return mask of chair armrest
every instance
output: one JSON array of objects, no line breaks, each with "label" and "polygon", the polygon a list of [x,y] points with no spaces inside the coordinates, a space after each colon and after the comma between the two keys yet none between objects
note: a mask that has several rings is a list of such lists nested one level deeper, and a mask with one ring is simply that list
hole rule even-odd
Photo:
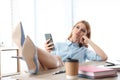
[{"label": "chair armrest", "polygon": [[13,56],[10,58],[22,59],[23,61],[23,57],[17,56]]}]

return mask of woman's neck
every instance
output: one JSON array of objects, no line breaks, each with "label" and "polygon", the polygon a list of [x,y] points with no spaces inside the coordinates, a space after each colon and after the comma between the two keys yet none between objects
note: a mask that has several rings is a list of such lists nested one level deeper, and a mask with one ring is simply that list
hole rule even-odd
[{"label": "woman's neck", "polygon": [[79,42],[78,39],[70,37],[72,38],[68,39],[72,42],[77,43]]}]

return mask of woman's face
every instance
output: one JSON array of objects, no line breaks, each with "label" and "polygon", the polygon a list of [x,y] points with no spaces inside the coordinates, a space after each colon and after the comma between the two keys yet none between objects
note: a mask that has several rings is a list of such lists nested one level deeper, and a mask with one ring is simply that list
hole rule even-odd
[{"label": "woman's face", "polygon": [[78,24],[73,28],[72,33],[72,38],[74,38],[75,40],[75,37],[78,41],[83,35],[87,35],[87,30],[85,24],[81,23]]}]

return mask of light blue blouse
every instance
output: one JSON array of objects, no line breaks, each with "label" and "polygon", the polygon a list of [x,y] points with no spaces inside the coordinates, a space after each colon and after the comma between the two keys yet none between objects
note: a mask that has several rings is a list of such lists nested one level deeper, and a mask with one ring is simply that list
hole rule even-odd
[{"label": "light blue blouse", "polygon": [[99,56],[93,51],[83,46],[81,47],[80,48],[78,43],[74,43],[68,40],[65,41],[67,42],[56,43],[54,44],[55,48],[51,53],[52,54],[61,56],[62,60],[63,61],[64,61],[68,58],[76,59],[80,60],[78,61],[81,62],[81,63],[86,61],[87,60],[92,60],[90,61],[94,60],[98,61],[101,60],[101,57]]}]

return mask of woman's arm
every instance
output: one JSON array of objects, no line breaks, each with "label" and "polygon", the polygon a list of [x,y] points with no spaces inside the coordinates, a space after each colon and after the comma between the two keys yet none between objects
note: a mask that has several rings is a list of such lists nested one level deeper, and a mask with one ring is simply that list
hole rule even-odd
[{"label": "woman's arm", "polygon": [[88,43],[95,51],[100,57],[101,55],[102,60],[107,60],[107,56],[105,52],[97,45],[85,36],[83,36],[84,40],[84,43]]}]

